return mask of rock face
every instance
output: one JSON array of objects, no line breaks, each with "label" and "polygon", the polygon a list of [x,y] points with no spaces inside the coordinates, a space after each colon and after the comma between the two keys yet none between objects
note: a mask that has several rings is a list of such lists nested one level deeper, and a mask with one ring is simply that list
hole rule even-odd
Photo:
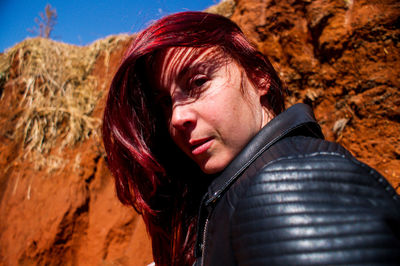
[{"label": "rock face", "polygon": [[[10,68],[5,72],[8,76],[2,94],[0,112],[1,130],[0,139],[0,265],[146,265],[152,262],[151,248],[145,227],[140,216],[130,208],[124,206],[117,200],[113,180],[106,166],[104,150],[101,141],[99,128],[107,91],[113,75],[131,38],[126,36],[105,39],[83,48],[53,42],[49,40],[35,39],[24,41],[7,54],[12,53]],[[69,96],[81,97],[85,100],[78,103],[68,100]],[[45,148],[49,142],[51,147]],[[40,141],[35,140],[41,135]],[[60,69],[57,64],[63,65]]]},{"label": "rock face", "polygon": [[[99,130],[108,86],[126,48],[132,37],[118,36],[99,41],[87,47],[77,47],[40,39],[28,40],[4,54],[0,55],[0,219],[0,265],[146,265],[152,261],[150,243],[141,218],[130,208],[121,205],[116,198],[113,181],[107,168]],[[400,42],[400,6],[398,1],[308,0],[237,0],[232,17],[261,51],[268,55],[289,89],[288,106],[298,102],[306,102],[312,106],[328,140],[338,141],[361,160],[378,169],[400,193]]]},{"label": "rock face", "polygon": [[380,1],[354,0],[288,0],[284,1],[268,0],[239,0],[232,18],[244,31],[263,53],[268,55],[289,89],[288,105],[298,102],[304,102],[313,106],[317,118],[327,139],[339,142],[353,153],[356,157],[377,169],[389,180],[400,193],[400,64],[400,3],[395,0]]}]

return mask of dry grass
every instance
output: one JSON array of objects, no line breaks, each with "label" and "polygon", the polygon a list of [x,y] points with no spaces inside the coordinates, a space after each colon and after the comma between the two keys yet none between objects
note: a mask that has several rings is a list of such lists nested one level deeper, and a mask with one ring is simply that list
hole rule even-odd
[{"label": "dry grass", "polygon": [[[13,138],[23,140],[24,154],[24,159],[28,158],[37,161],[36,165],[41,169],[47,162],[59,169],[60,160],[49,156],[49,152],[57,143],[60,150],[66,146],[70,146],[85,140],[98,133],[101,122],[100,118],[93,117],[92,113],[103,92],[96,89],[97,81],[91,74],[94,64],[100,53],[105,53],[104,62],[107,68],[110,52],[117,46],[120,40],[130,38],[126,35],[107,37],[88,46],[80,47],[41,38],[28,39],[7,50],[0,58],[0,88],[8,80],[11,67],[16,68],[17,77],[12,79],[15,84],[24,84],[22,98],[17,108],[22,110],[18,116]],[[43,158],[38,160],[38,156]]]},{"label": "dry grass", "polygon": [[[16,160],[29,160],[34,162],[36,169],[46,168],[50,172],[57,169],[61,169],[66,163],[64,159],[50,152],[57,146],[60,152],[64,147],[73,145],[98,134],[101,122],[100,118],[91,116],[94,109],[104,90],[97,90],[97,81],[91,74],[94,65],[101,52],[104,56],[104,64],[107,69],[110,52],[119,44],[120,40],[125,40],[130,37],[126,35],[118,35],[99,40],[88,46],[80,47],[41,38],[28,39],[7,50],[4,54],[0,54],[0,91],[9,79],[11,68],[14,72],[12,79],[13,84],[23,84],[14,89],[22,92],[22,97],[15,109],[10,111],[17,120],[15,129],[12,134],[6,136],[22,142],[24,150]],[[231,17],[235,7],[235,0],[223,0],[218,4],[213,6],[204,11]],[[76,158],[74,165],[78,165],[81,158]]]},{"label": "dry grass", "polygon": [[221,15],[229,18],[233,15],[236,5],[236,4],[235,0],[221,0],[220,3],[217,4],[210,7],[203,11],[207,12]]}]

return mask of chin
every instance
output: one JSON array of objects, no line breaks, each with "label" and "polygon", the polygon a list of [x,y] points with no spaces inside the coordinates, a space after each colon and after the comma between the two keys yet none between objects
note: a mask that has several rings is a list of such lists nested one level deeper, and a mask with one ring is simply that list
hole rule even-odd
[{"label": "chin", "polygon": [[208,165],[206,162],[206,164],[201,166],[201,170],[206,174],[215,174],[220,172],[224,170],[226,166],[227,165]]}]

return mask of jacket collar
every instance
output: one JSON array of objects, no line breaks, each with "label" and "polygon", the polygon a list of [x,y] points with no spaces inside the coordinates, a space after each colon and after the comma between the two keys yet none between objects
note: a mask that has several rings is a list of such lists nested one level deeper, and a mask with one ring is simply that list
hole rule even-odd
[{"label": "jacket collar", "polygon": [[205,203],[206,206],[217,200],[220,196],[241,174],[250,164],[266,150],[279,140],[287,136],[292,134],[299,129],[306,133],[307,136],[315,136],[313,137],[324,138],[321,129],[315,119],[312,109],[308,105],[302,104],[295,104],[274,118],[265,126],[256,135],[225,169],[210,185],[208,191],[208,198]]}]

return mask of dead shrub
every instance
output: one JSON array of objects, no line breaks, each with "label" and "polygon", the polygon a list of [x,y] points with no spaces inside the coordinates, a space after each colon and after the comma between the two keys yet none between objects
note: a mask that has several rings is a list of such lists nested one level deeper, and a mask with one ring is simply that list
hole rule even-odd
[{"label": "dead shrub", "polygon": [[[109,55],[119,42],[130,37],[126,35],[118,35],[99,40],[88,46],[82,47],[71,45],[42,38],[27,39],[6,51],[0,58],[0,74],[2,85],[8,80],[10,68],[17,63],[17,77],[12,79],[15,84],[24,84],[22,98],[17,107],[17,123],[12,137],[23,142],[24,154],[22,159],[34,159],[39,170],[49,161],[60,161],[53,156],[49,157],[50,150],[54,148],[56,143],[61,143],[58,147],[61,151],[65,146],[70,146],[85,140],[98,133],[102,119],[91,116],[98,101],[104,92],[97,90],[97,80],[91,74],[94,64],[100,53],[104,53],[105,66],[108,67]],[[61,164],[57,163],[54,168],[59,169]]]}]

